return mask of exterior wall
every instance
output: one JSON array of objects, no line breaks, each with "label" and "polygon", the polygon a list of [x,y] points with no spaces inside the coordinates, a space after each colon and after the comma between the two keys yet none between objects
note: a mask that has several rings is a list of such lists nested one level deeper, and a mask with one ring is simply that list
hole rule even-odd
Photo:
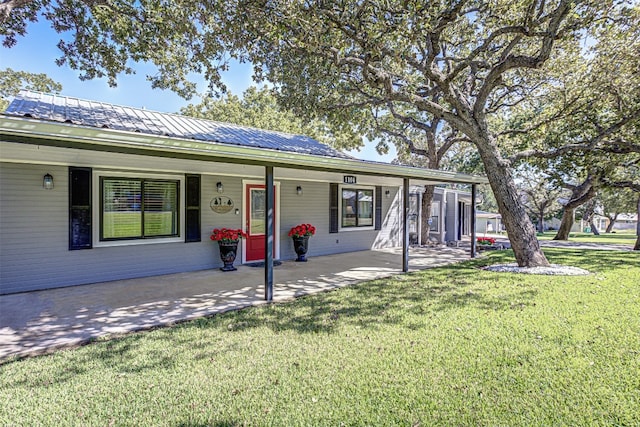
[{"label": "exterior wall", "polygon": [[[0,240],[0,293],[7,293],[113,280],[184,271],[212,268],[218,263],[217,249],[208,239],[208,230],[203,230],[203,241],[194,243],[169,243],[106,247],[68,251],[68,170],[66,166],[54,166],[2,163],[0,167]],[[55,184],[54,190],[43,190],[42,185],[42,176],[48,172],[54,176]],[[210,216],[203,208],[202,228],[212,223]],[[203,194],[212,192],[212,183],[203,181]]]},{"label": "exterior wall", "polygon": [[445,206],[445,242],[458,240],[458,235],[457,237],[459,216],[458,210],[458,194],[454,192],[445,192],[444,196],[446,201]]},{"label": "exterior wall", "polygon": [[[351,240],[354,233],[363,235],[362,237],[369,238],[373,237],[373,240],[366,249],[377,249],[402,246],[403,220],[402,215],[403,207],[402,192],[399,187],[382,187],[382,219],[381,230],[364,232],[354,231],[344,231],[340,233],[344,236],[343,240]],[[387,189],[389,192],[389,197],[384,196]]]},{"label": "exterior wall", "polygon": [[[201,242],[186,243],[182,242],[137,244],[68,251],[68,165],[59,165],[1,162],[0,168],[0,294],[11,293],[155,275],[215,268],[222,266],[217,244],[209,239],[212,228],[243,228],[243,176],[201,174]],[[329,181],[303,181],[276,178],[280,194],[279,220],[280,260],[295,259],[292,241],[287,235],[290,228],[300,223],[310,223],[317,227],[317,234],[310,239],[308,257],[401,245],[402,224],[401,220],[402,202],[397,187],[382,187],[382,230],[342,230],[338,233],[329,233]],[[225,195],[234,201],[234,209],[223,215],[209,208],[210,201],[219,194],[216,189],[216,182],[223,182]],[[47,172],[54,176],[54,189],[44,191],[41,180]],[[182,176],[181,169],[202,173],[197,167],[187,168],[181,162],[171,173]],[[117,166],[122,155],[114,155],[110,163]],[[152,158],[151,164],[171,164],[169,159],[155,163]],[[303,195],[298,195],[295,188],[299,185],[303,187]],[[391,197],[383,196],[388,188]],[[236,265],[242,262],[240,255],[236,260]],[[88,166],[85,161],[77,166]],[[108,168],[103,161],[101,168]],[[102,152],[101,158],[109,157]]]},{"label": "exterior wall", "polygon": [[[457,190],[453,190],[440,187],[436,187],[433,198],[433,203],[439,203],[438,222],[438,231],[430,231],[429,238],[432,242],[444,243],[451,241],[459,240],[458,234],[460,218],[463,214],[466,221],[462,230],[462,236],[468,236],[471,232],[471,206],[468,201],[471,194]],[[414,186],[410,191],[414,194],[422,192],[422,187],[418,186]],[[459,202],[464,202],[464,211],[461,213]],[[397,214],[400,216],[402,207],[400,206]],[[398,240],[398,246],[401,245],[402,240]],[[422,215],[419,210],[418,215]],[[421,211],[421,204],[419,204],[420,209]]]},{"label": "exterior wall", "polygon": [[619,231],[632,232],[636,230],[637,226],[637,221],[616,221],[614,224],[613,231]]},{"label": "exterior wall", "polygon": [[[281,259],[285,260],[296,258],[292,240],[288,235],[289,229],[301,223],[311,223],[317,228],[316,234],[310,238],[307,256],[322,255],[401,246],[402,242],[402,224],[400,214],[402,207],[401,193],[397,187],[382,187],[382,223],[381,230],[365,229],[357,229],[341,230],[337,233],[329,233],[329,182],[312,182],[282,181],[281,186],[281,230],[279,236],[281,240]],[[303,195],[298,196],[295,189],[299,185],[303,187]],[[385,197],[385,190],[389,190],[389,197]],[[362,187],[360,184],[354,187]]]},{"label": "exterior wall", "polygon": [[476,233],[487,234],[494,234],[503,232],[502,225],[500,218],[492,217],[476,217]]},{"label": "exterior wall", "polygon": [[[445,189],[443,197],[446,199],[446,206],[444,211],[445,219],[445,242],[460,240],[462,237],[471,235],[471,204],[468,199],[469,193],[456,190],[451,190]],[[463,215],[464,217],[463,224],[459,224]],[[464,206],[460,205],[462,202]]]}]

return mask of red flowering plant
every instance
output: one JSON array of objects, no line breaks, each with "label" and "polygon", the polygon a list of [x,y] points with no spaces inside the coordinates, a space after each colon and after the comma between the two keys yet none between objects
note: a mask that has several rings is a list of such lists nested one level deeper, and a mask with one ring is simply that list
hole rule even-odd
[{"label": "red flowering plant", "polygon": [[315,235],[316,229],[313,225],[309,224],[300,224],[291,228],[288,234],[289,237],[299,237],[310,236]]},{"label": "red flowering plant", "polygon": [[485,237],[478,237],[477,239],[477,243],[481,245],[493,245],[496,243],[496,239],[495,238]]},{"label": "red flowering plant", "polygon": [[215,228],[211,234],[210,239],[214,241],[218,241],[222,243],[234,243],[238,242],[240,238],[246,238],[247,234],[241,229],[236,229],[220,228],[222,229]]}]

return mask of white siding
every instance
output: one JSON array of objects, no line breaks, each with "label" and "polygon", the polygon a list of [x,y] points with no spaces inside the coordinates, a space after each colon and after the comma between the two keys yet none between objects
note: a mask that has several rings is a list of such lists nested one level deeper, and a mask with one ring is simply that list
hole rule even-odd
[{"label": "white siding", "polygon": [[[209,239],[211,229],[221,227],[242,228],[243,190],[242,177],[203,174],[201,183],[202,199],[201,223],[202,227],[202,241],[194,243],[162,243],[105,247],[68,251],[68,167],[64,165],[14,163],[2,162],[0,168],[0,294],[51,288],[154,275],[221,267],[217,244]],[[338,253],[401,245],[401,201],[397,193],[397,187],[383,187],[383,226],[382,230],[354,230],[329,233],[329,183],[320,181],[300,181],[281,179],[280,184],[280,258],[286,260],[295,258],[291,239],[287,235],[290,228],[300,223],[312,223],[317,229],[317,233],[310,241],[308,257]],[[224,186],[224,195],[234,200],[234,209],[224,214],[215,213],[209,207],[210,200],[218,195],[215,185],[219,180]],[[42,179],[47,172],[54,176],[54,190],[43,190]],[[303,187],[303,195],[298,195],[295,188],[299,185]],[[385,189],[390,189],[391,197],[384,197]],[[234,213],[235,208],[240,209],[240,215]]]},{"label": "white siding", "polygon": [[[376,233],[375,240],[371,248],[377,249],[402,246],[403,219],[402,216],[403,207],[402,194],[398,187],[383,187],[382,192],[383,196],[382,203],[382,226],[380,231]],[[388,198],[384,195],[386,190],[390,190],[390,195]]]},{"label": "white siding", "polygon": [[[210,230],[214,226],[240,227],[240,217],[231,213],[218,217],[209,208],[210,195],[214,194],[215,177],[203,176],[202,187],[203,200],[202,213],[203,242],[135,245],[68,251],[68,168],[63,166],[53,166],[1,163],[0,171],[0,293],[8,293],[145,276],[211,268],[221,265],[216,245],[208,239]],[[42,176],[47,173],[54,175],[55,185],[54,190],[43,190],[42,185]],[[239,179],[235,187],[230,181],[224,190],[241,194]]]},{"label": "white siding", "polygon": [[445,192],[446,207],[445,210],[445,241],[455,241],[459,240],[457,235],[458,231],[458,194],[455,192]]},{"label": "white siding", "polygon": [[[309,182],[281,181],[281,259],[295,259],[292,240],[288,235],[289,230],[294,226],[301,223],[310,223],[316,227],[316,235],[310,238],[307,257],[337,253],[365,250],[382,247],[400,246],[401,242],[400,237],[401,233],[396,220],[400,212],[389,208],[397,205],[395,194],[398,188],[392,187],[383,187],[382,211],[383,215],[383,229],[379,231],[375,230],[352,230],[329,233],[329,183],[323,182]],[[303,194],[299,196],[295,190],[299,184],[303,189]],[[384,197],[384,189],[388,189],[392,192],[390,198]]]}]

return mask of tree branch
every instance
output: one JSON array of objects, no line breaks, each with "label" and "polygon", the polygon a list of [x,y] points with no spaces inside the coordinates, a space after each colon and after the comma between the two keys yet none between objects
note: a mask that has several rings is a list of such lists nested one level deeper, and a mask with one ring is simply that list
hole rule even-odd
[{"label": "tree branch", "polygon": [[3,24],[8,21],[13,10],[17,8],[20,8],[30,3],[34,3],[34,0],[2,0],[0,3],[0,24]]},{"label": "tree branch", "polygon": [[628,123],[633,120],[640,117],[640,110],[637,110],[631,115],[622,119],[601,132],[591,139],[580,143],[568,144],[558,148],[546,151],[533,149],[519,152],[509,157],[510,161],[515,162],[523,159],[532,157],[541,158],[553,158],[568,153],[583,150],[598,150],[606,153],[621,154],[625,154],[635,152],[640,152],[640,144],[631,143],[620,138],[607,145],[598,145],[607,137],[615,133]]},{"label": "tree branch", "polygon": [[538,56],[508,55],[489,72],[483,84],[478,93],[474,107],[474,113],[477,117],[482,115],[487,99],[497,83],[501,78],[504,73],[514,68],[539,68],[550,56],[555,38],[556,38],[563,20],[570,11],[571,2],[567,0],[562,0],[554,11],[549,16],[549,23],[542,39]]}]

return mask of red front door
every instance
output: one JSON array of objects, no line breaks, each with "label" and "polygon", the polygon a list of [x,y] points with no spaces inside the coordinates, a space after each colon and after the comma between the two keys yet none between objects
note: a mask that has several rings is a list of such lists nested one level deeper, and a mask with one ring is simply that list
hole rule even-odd
[{"label": "red front door", "polygon": [[[246,261],[264,260],[265,248],[266,213],[265,210],[266,199],[265,201],[265,185],[261,184],[247,184],[246,189],[246,201],[245,206],[246,224],[246,228],[248,236],[246,240]],[[276,210],[274,206],[273,230],[274,228],[274,239],[276,238],[275,228],[276,220]],[[274,241],[274,252],[276,246]],[[274,189],[274,197],[275,195],[275,187]]]}]

